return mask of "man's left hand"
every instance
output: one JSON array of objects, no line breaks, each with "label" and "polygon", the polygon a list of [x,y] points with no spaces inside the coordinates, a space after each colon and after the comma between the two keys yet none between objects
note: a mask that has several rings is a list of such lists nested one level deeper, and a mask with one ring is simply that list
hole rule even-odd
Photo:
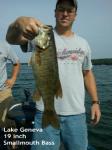
[{"label": "man's left hand", "polygon": [[7,87],[12,88],[15,82],[15,80],[11,78],[12,79],[7,79],[5,82],[5,84]]},{"label": "man's left hand", "polygon": [[91,107],[91,122],[94,126],[95,125],[99,122],[101,115],[100,107],[99,104],[93,104]]}]

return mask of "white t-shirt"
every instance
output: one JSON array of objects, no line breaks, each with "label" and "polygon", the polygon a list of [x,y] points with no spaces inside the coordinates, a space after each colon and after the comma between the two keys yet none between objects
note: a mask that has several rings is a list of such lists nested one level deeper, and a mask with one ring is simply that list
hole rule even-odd
[{"label": "white t-shirt", "polygon": [[7,74],[6,65],[8,60],[12,63],[14,64],[18,62],[19,58],[17,56],[14,51],[12,51],[9,44],[4,41],[1,41],[0,44],[0,90],[3,90],[5,87],[6,89],[5,82],[7,79]]},{"label": "white t-shirt", "polygon": [[[63,97],[61,98],[55,99],[55,109],[58,115],[73,115],[80,114],[85,112],[84,102],[85,96],[84,84],[82,70],[89,70],[92,68],[91,57],[91,51],[89,46],[86,40],[76,35],[76,34],[70,37],[59,36],[54,30],[54,32],[55,41],[57,52],[57,56],[59,72],[59,76],[62,88],[63,93]],[[44,109],[43,101],[41,100],[35,103],[37,103],[37,109],[39,109],[41,111],[45,110]]]}]

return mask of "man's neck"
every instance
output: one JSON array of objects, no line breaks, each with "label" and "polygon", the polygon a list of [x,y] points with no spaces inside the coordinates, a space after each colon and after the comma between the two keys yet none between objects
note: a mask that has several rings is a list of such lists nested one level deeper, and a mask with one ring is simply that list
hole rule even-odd
[{"label": "man's neck", "polygon": [[56,32],[60,35],[62,36],[69,37],[74,35],[74,32],[72,32],[71,28],[63,28],[55,27]]}]

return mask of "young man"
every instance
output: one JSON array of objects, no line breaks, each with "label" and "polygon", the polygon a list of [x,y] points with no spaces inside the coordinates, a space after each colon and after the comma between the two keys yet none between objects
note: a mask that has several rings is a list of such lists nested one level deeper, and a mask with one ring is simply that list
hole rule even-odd
[{"label": "young man", "polygon": [[[16,80],[19,70],[20,66],[18,57],[17,56],[10,48],[9,44],[5,42],[0,42],[0,127],[4,127],[8,126],[8,123],[6,118],[7,112],[11,104],[13,97],[12,99],[12,94],[11,89],[13,86]],[[12,70],[12,74],[10,79],[7,79],[7,70],[6,66],[8,59],[13,65]]]},{"label": "young man", "polygon": [[[98,98],[96,88],[95,80],[92,72],[91,55],[91,51],[89,46],[86,40],[80,37],[72,31],[72,25],[76,18],[77,12],[77,1],[73,0],[58,0],[57,2],[55,11],[56,25],[54,29],[55,43],[56,43],[59,74],[63,92],[62,100],[55,100],[55,107],[56,111],[59,116],[60,124],[60,130],[55,129],[51,126],[49,126],[42,131],[44,132],[38,133],[34,132],[33,141],[37,140],[40,142],[37,146],[33,145],[31,150],[44,150],[42,149],[49,150],[58,150],[60,145],[60,138],[64,145],[67,150],[87,150],[88,141],[87,138],[87,128],[85,115],[84,98],[85,100],[84,84],[92,99],[91,114],[91,118],[94,122],[96,124],[99,122],[101,113],[100,114],[100,110]],[[33,47],[31,42],[28,42],[28,40],[32,40],[36,36],[38,28],[43,25],[39,21],[33,18],[27,17],[20,17],[13,23],[9,27],[6,38],[9,43],[14,44],[19,44],[24,52],[26,52]],[[35,128],[41,128],[41,123],[42,111],[44,110],[42,101],[37,103],[37,107],[39,111],[35,116]]]}]

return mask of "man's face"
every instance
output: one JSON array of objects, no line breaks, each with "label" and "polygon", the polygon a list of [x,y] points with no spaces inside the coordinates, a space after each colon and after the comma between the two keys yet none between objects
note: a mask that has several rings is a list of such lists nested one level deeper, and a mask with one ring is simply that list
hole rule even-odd
[{"label": "man's face", "polygon": [[57,25],[63,27],[68,27],[72,25],[76,17],[76,12],[75,8],[68,3],[69,2],[64,2],[63,4],[59,4],[57,7],[55,12],[56,22]]}]

